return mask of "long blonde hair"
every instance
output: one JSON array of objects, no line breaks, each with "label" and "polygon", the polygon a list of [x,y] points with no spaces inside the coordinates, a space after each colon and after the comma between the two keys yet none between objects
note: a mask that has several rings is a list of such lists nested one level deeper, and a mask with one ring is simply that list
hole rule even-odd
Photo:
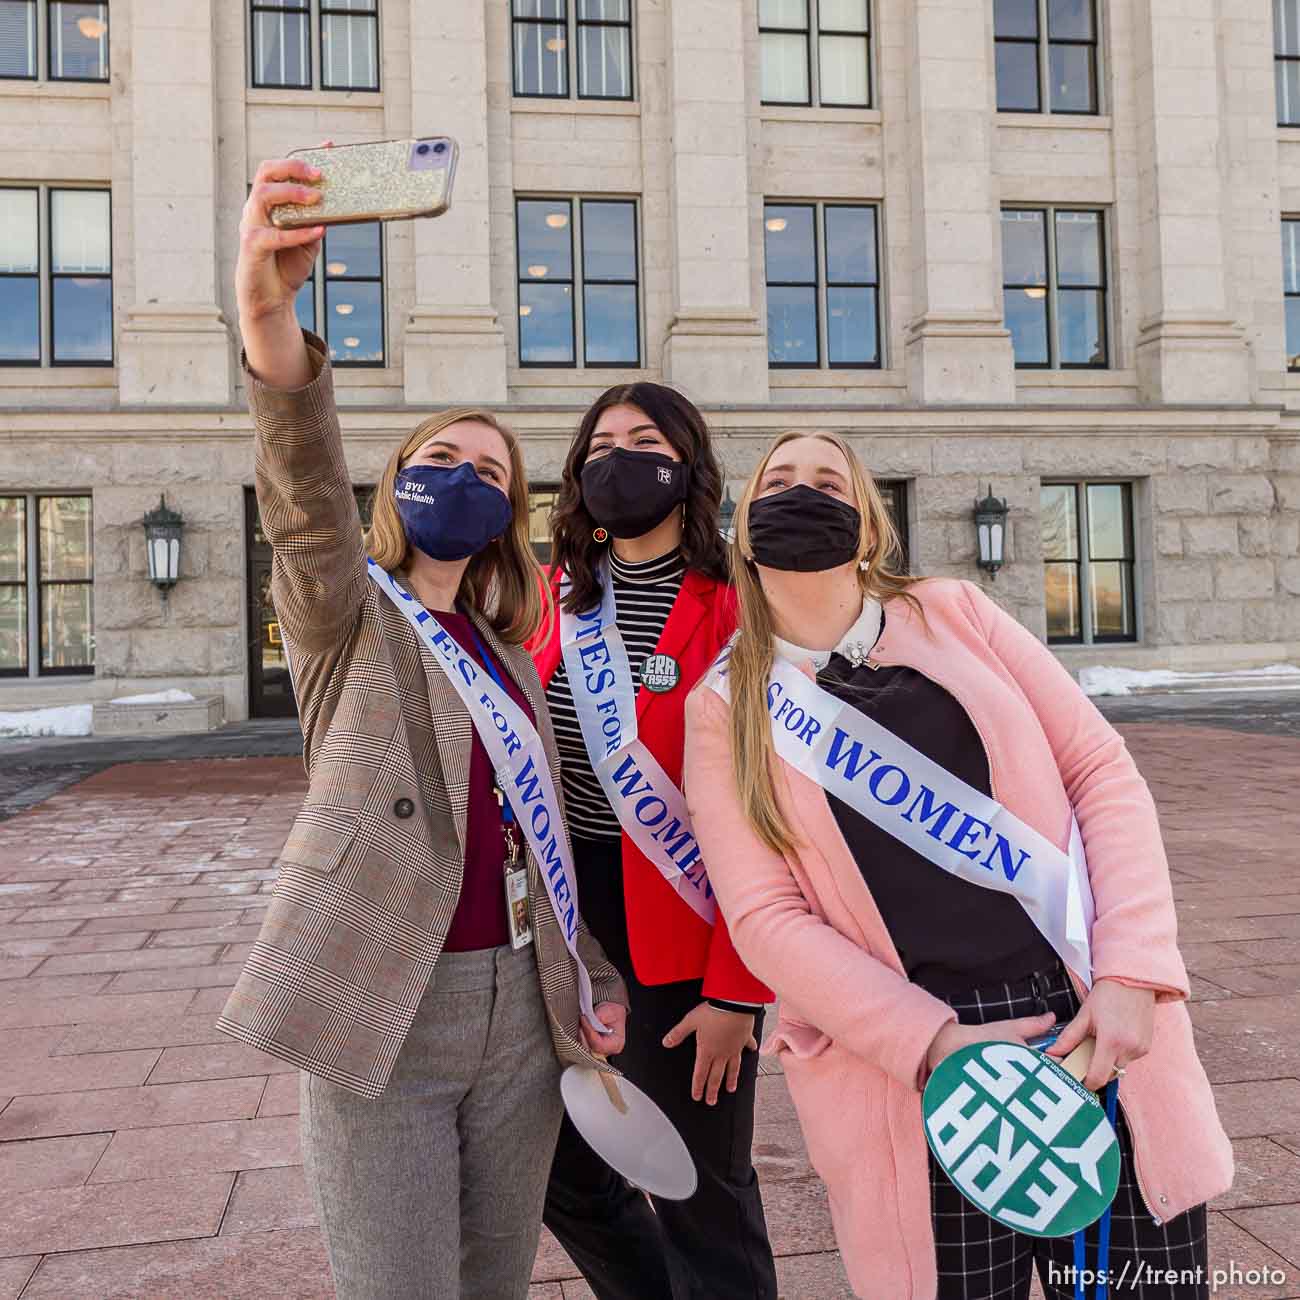
[{"label": "long blonde hair", "polygon": [[487,424],[501,436],[507,448],[510,465],[509,497],[513,519],[503,536],[470,559],[458,595],[467,604],[486,618],[505,642],[519,646],[541,629],[543,636],[549,628],[554,609],[549,587],[529,540],[529,500],[527,478],[519,440],[513,431],[488,411],[476,408],[461,408],[444,412],[421,423],[390,456],[374,493],[371,528],[364,538],[369,555],[389,572],[406,567],[410,558],[410,548],[395,501],[395,478],[410,457],[431,438],[461,420]]},{"label": "long blonde hair", "polygon": [[775,652],[771,609],[754,565],[749,540],[748,511],[773,455],[786,443],[804,437],[817,438],[839,449],[848,464],[853,500],[862,518],[855,562],[860,585],[864,595],[883,602],[898,595],[920,609],[911,589],[919,580],[900,572],[902,553],[899,535],[876,484],[844,439],[826,430],[781,433],[762,458],[746,486],[735,511],[735,532],[732,544],[733,581],[737,592],[739,633],[729,658],[728,676],[731,699],[730,722],[734,773],[745,815],[761,841],[779,853],[794,852],[794,835],[778,807],[770,764],[773,748],[767,693]]}]

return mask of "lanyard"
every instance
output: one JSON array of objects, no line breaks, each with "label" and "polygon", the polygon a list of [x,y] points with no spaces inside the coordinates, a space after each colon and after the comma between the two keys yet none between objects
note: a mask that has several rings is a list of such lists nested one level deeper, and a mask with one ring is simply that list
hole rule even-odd
[{"label": "lanyard", "polygon": [[[492,655],[482,640],[472,620],[466,616],[471,636],[484,667],[503,694],[510,694]],[[508,827],[515,821],[514,814],[510,804],[498,785],[497,794],[502,810],[502,821]],[[513,833],[507,829],[507,837]]]},{"label": "lanyard", "polygon": [[[1098,1254],[1096,1276],[1095,1300],[1107,1300],[1111,1220],[1111,1207],[1108,1206],[1098,1222]],[[1073,1240],[1074,1264],[1075,1271],[1074,1300],[1086,1300],[1085,1278],[1087,1250],[1086,1229],[1075,1232]],[[1105,1107],[1108,1120],[1113,1128],[1117,1118],[1118,1092],[1118,1078],[1105,1087]]]}]

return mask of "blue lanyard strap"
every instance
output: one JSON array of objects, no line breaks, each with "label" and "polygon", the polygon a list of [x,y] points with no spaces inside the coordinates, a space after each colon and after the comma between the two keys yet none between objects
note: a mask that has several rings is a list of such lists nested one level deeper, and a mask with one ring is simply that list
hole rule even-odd
[{"label": "blue lanyard strap", "polygon": [[[481,662],[501,692],[509,694],[501,673],[497,667],[494,658],[482,640],[470,617],[466,614],[466,620]],[[501,804],[503,821],[508,827],[515,819],[511,806],[502,793],[498,784],[498,798]]]},{"label": "blue lanyard strap", "polygon": [[[1095,1300],[1107,1300],[1111,1220],[1111,1207],[1108,1206],[1098,1222],[1098,1246],[1097,1277]],[[1073,1239],[1075,1278],[1074,1292],[1075,1300],[1086,1300],[1084,1277],[1086,1266],[1086,1229],[1075,1233]],[[1108,1120],[1113,1128],[1117,1119],[1119,1079],[1114,1079],[1105,1088],[1105,1107]]]}]

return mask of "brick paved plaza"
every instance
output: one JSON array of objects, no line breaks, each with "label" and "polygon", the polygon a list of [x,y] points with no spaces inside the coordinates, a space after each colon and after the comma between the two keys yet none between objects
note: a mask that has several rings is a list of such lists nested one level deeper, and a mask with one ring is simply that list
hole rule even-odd
[{"label": "brick paved plaza", "polygon": [[[296,760],[271,758],[121,764],[0,825],[0,1299],[329,1297],[326,1260],[299,1169],[296,1072],[215,1032],[213,1021],[255,935],[275,872],[272,863],[305,785]],[[1238,1159],[1237,1185],[1212,1215],[1212,1263],[1282,1270],[1284,1286],[1222,1287],[1223,1297],[1300,1297],[1300,883],[1295,847],[1300,835],[1300,739],[1167,722],[1123,727],[1159,801],[1172,860],[1199,1042]],[[773,1071],[761,1080],[756,1154],[786,1297],[831,1300],[848,1294],[833,1246],[823,1191],[808,1166],[781,1076]],[[544,1241],[535,1272],[535,1300],[575,1300],[591,1295],[555,1243]]]}]

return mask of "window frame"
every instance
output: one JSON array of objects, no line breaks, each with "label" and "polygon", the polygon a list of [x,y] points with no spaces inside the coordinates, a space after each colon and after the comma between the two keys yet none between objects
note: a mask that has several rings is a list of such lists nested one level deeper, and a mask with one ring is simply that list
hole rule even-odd
[{"label": "window frame", "polygon": [[[1104,114],[1103,97],[1104,79],[1102,63],[1102,15],[1097,0],[1087,0],[1091,7],[1093,36],[1090,40],[1073,37],[1053,39],[1050,33],[1050,0],[1034,0],[1037,14],[1037,35],[1033,38],[1021,36],[997,36],[996,31],[996,13],[994,19],[994,46],[995,104],[997,99],[996,74],[996,50],[1001,45],[1032,45],[1036,47],[1035,67],[1038,107],[1034,109],[996,107],[997,113],[1020,113],[1038,116],[1095,117]],[[1089,109],[1060,109],[1052,107],[1051,53],[1054,46],[1092,49],[1091,71],[1092,75],[1091,94],[1093,107]]]},{"label": "window frame", "polygon": [[44,25],[46,81],[79,84],[104,84],[109,82],[111,77],[111,42],[112,20],[109,0],[85,0],[85,2],[102,5],[106,13],[108,28],[104,35],[105,41],[104,75],[99,77],[80,77],[56,76],[53,71],[54,44],[53,33],[53,24],[56,12],[66,4],[79,3],[83,0],[45,0],[46,20]]},{"label": "window frame", "polygon": [[[999,236],[1002,214],[1010,212],[1027,212],[1040,214],[1044,217],[1047,263],[1047,326],[1048,358],[1046,362],[1019,362],[1013,357],[1013,369],[1018,370],[1041,371],[1100,371],[1114,369],[1112,321],[1110,254],[1110,224],[1107,219],[1107,207],[1100,205],[1076,204],[1059,205],[1007,202],[999,207]],[[1060,323],[1057,245],[1057,215],[1063,213],[1094,213],[1100,217],[1100,283],[1096,285],[1067,285],[1064,290],[1087,289],[1101,294],[1102,309],[1099,315],[1103,356],[1100,362],[1061,362],[1059,328]],[[1039,286],[1007,283],[1004,260],[1001,277],[1003,294],[1009,289],[1022,289]],[[1005,328],[1007,314],[1003,305],[1003,323]]]},{"label": "window frame", "polygon": [[36,239],[36,255],[37,267],[35,272],[16,272],[0,270],[0,279],[35,280],[37,289],[37,309],[36,332],[38,355],[35,360],[0,358],[0,367],[32,369],[45,367],[49,362],[46,353],[45,322],[49,294],[46,279],[45,244],[41,230],[43,205],[41,199],[42,185],[34,184],[0,186],[0,192],[18,191],[35,194],[37,226]]},{"label": "window frame", "polygon": [[[1046,637],[1048,646],[1132,645],[1141,641],[1137,528],[1135,505],[1135,482],[1129,479],[1083,478],[1042,478],[1040,482],[1040,529],[1042,488],[1067,487],[1074,491],[1074,519],[1078,540],[1078,558],[1074,560],[1044,560],[1044,599],[1046,605],[1046,570],[1053,567],[1074,567],[1076,574],[1080,636],[1076,637]],[[1127,612],[1133,628],[1132,636],[1097,636],[1093,625],[1091,567],[1095,564],[1126,564],[1129,572],[1128,591],[1130,606]],[[1127,557],[1099,557],[1091,555],[1089,488],[1116,486],[1124,489]]]},{"label": "window frame", "polygon": [[[389,365],[389,342],[387,324],[388,302],[386,288],[386,274],[387,268],[385,222],[376,221],[378,239],[379,275],[329,275],[325,258],[325,250],[328,239],[328,229],[321,243],[321,249],[313,269],[313,298],[314,324],[320,327],[313,331],[324,341],[330,364],[335,369],[383,369]],[[331,347],[328,284],[360,283],[376,283],[379,287],[379,309],[381,356],[378,361],[351,360],[331,356]]]},{"label": "window frame", "polygon": [[[381,0],[374,0],[374,10],[369,12],[341,8],[330,0],[298,0],[297,7],[291,8],[258,0],[250,0],[245,6],[248,51],[247,86],[257,90],[315,92],[330,94],[382,93],[383,37]],[[333,15],[370,19],[373,23],[375,46],[375,80],[373,85],[357,86],[329,85],[324,83],[325,62],[323,48],[325,17]],[[267,82],[258,80],[259,54],[256,32],[256,16],[261,13],[306,15],[306,82],[294,83]]]},{"label": "window frame", "polygon": [[[557,479],[529,483],[530,521],[531,526],[533,511],[533,503],[547,496],[554,496],[557,502],[562,485]],[[529,544],[540,564],[550,565],[552,556],[550,535],[543,541],[533,540],[530,533]],[[554,509],[554,502],[550,508]]]},{"label": "window frame", "polygon": [[[1290,374],[1300,373],[1300,351],[1296,352],[1294,360],[1288,346],[1286,304],[1293,299],[1300,299],[1300,289],[1289,291],[1286,287],[1286,262],[1284,249],[1282,273],[1282,283],[1284,306],[1283,326],[1284,330],[1284,353],[1286,361],[1285,371]],[[1281,219],[1283,239],[1285,240],[1288,226],[1297,227],[1297,244],[1300,245],[1300,216],[1288,216],[1284,214]],[[1297,266],[1300,267],[1300,258],[1297,258]],[[1300,275],[1296,280],[1300,284]]]},{"label": "window frame", "polygon": [[[760,105],[764,107],[811,107],[850,111],[872,110],[875,106],[876,79],[873,64],[875,49],[875,24],[871,0],[866,1],[866,28],[862,30],[821,27],[821,0],[805,0],[805,27],[781,27],[765,26],[762,22],[760,0],[758,29],[760,53]],[[825,103],[822,98],[821,41],[823,37],[847,37],[864,40],[866,45],[866,100],[861,103]],[[807,98],[802,100],[766,99],[763,95],[761,80],[762,41],[765,35],[798,35],[803,38],[808,92]],[[813,43],[817,46],[814,57]]]},{"label": "window frame", "polygon": [[[1278,65],[1287,64],[1300,65],[1300,53],[1292,55],[1283,53],[1280,49],[1280,44],[1278,27],[1275,18],[1274,25],[1275,112],[1278,127],[1300,127],[1300,101],[1295,106],[1291,118],[1284,118],[1282,113],[1281,92],[1281,83],[1277,75]],[[1300,49],[1300,4],[1296,11],[1297,28],[1296,39],[1297,48]]]},{"label": "window frame", "polygon": [[[381,71],[382,53],[380,26],[380,0],[372,0],[373,9],[369,11],[355,10],[341,7],[333,0],[316,0],[316,13],[315,34],[319,71],[314,74],[317,89],[327,92],[379,93],[382,83]],[[342,85],[326,84],[324,42],[326,18],[332,16],[370,19],[373,23],[374,45],[374,85]]]},{"label": "window frame", "polygon": [[[817,361],[811,365],[800,362],[775,362],[768,358],[768,368],[772,370],[805,371],[843,370],[847,371],[882,370],[885,366],[885,341],[882,334],[882,310],[883,276],[881,238],[883,204],[877,201],[827,200],[788,200],[765,198],[763,202],[764,254],[764,294],[771,288],[809,288],[808,281],[775,281],[767,279],[766,238],[769,207],[794,208],[809,208],[813,210],[814,262],[816,280],[810,284],[815,293]],[[826,233],[826,213],[834,208],[867,209],[873,213],[876,275],[876,282],[830,282],[828,266],[829,242]],[[830,361],[829,292],[832,288],[868,288],[874,290],[876,358],[873,362]]]},{"label": "window frame", "polygon": [[[600,19],[582,18],[580,8],[581,0],[560,0],[563,12],[557,17],[520,17],[514,13],[514,0],[506,0],[509,10],[510,33],[511,93],[515,99],[560,101],[583,100],[601,103],[635,102],[637,94],[637,54],[635,24],[636,0],[628,0],[628,19]],[[591,28],[626,29],[628,45],[628,93],[621,95],[583,94],[579,54],[582,32]],[[516,38],[520,27],[562,27],[565,42],[564,77],[564,90],[559,92],[531,92],[520,90],[518,80],[518,47]]]},{"label": "window frame", "polygon": [[[570,88],[577,98],[599,102],[631,102],[635,100],[636,88],[636,55],[633,30],[633,21],[635,10],[635,0],[628,0],[628,19],[583,19],[581,12],[582,0],[574,0],[573,29],[577,37],[573,42],[572,63],[569,80]],[[582,89],[580,54],[583,28],[603,28],[626,29],[629,56],[628,65],[628,77],[629,91],[624,95],[583,94]],[[567,4],[566,0],[566,23],[567,19]]]}]

